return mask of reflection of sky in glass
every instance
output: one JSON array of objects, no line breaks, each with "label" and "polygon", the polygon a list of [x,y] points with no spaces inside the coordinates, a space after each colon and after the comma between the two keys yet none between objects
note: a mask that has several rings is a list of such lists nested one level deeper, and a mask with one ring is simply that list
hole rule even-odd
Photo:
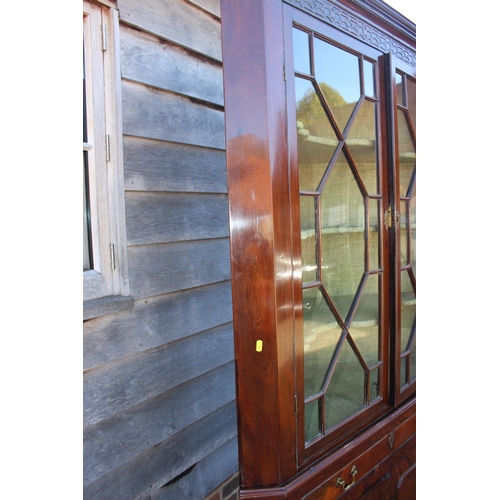
[{"label": "reflection of sky in glass", "polygon": [[303,73],[310,74],[310,65],[309,42],[309,34],[295,28],[293,30],[293,42],[294,64],[294,70]]},{"label": "reflection of sky in glass", "polygon": [[364,60],[363,63],[364,81],[364,85],[365,95],[371,97],[375,97],[374,84],[374,65],[368,61]]},{"label": "reflection of sky in glass", "polygon": [[316,77],[318,83],[324,82],[338,91],[347,103],[358,102],[360,95],[360,85],[359,62],[357,57],[322,40],[314,38],[314,49]]}]

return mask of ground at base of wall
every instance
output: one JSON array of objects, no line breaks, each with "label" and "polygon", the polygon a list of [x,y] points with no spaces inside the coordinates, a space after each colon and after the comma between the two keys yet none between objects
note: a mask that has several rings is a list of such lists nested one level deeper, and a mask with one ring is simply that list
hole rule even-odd
[{"label": "ground at base of wall", "polygon": [[239,475],[240,474],[236,473],[224,482],[216,489],[202,500],[238,500],[239,496]]}]

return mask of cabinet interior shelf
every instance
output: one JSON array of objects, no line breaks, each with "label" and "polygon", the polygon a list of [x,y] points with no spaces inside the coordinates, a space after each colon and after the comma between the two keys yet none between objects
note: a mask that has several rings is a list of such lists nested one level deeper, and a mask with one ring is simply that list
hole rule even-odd
[{"label": "cabinet interior shelf", "polygon": [[[322,227],[321,231],[323,235],[328,234],[339,234],[364,233],[364,226],[330,226],[328,227]],[[315,236],[316,232],[315,229],[306,229],[301,231],[301,239],[306,239]],[[374,232],[378,229],[376,225],[372,225],[368,228],[370,232]]]}]

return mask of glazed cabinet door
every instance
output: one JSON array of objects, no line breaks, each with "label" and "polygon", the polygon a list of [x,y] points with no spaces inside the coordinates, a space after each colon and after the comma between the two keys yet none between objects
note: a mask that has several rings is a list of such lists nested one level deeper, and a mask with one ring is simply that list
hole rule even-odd
[{"label": "glazed cabinet door", "polygon": [[394,211],[390,221],[395,228],[392,250],[396,260],[394,280],[395,284],[394,315],[392,319],[395,331],[394,346],[396,368],[394,374],[395,400],[397,404],[416,391],[416,78],[415,69],[404,64],[394,58],[390,58],[389,71],[389,107],[392,112],[394,133],[390,147],[394,164],[394,180],[392,194],[394,201]]},{"label": "glazed cabinet door", "polygon": [[[396,494],[393,484],[410,489],[414,465],[401,459],[414,449],[416,370],[416,184],[415,170],[416,134],[414,40],[410,27],[403,39],[397,24],[386,23],[379,29],[381,17],[373,15],[373,8],[399,24],[399,19],[377,0],[221,0],[228,188],[237,390],[241,499],[300,499],[374,497],[387,487]],[[407,49],[406,64],[398,58]]]},{"label": "glazed cabinet door", "polygon": [[298,418],[298,446],[302,463],[325,448],[346,439],[357,427],[373,418],[387,407],[388,395],[389,324],[388,320],[390,259],[387,250],[388,229],[383,226],[384,211],[389,204],[388,173],[383,144],[384,97],[381,82],[384,60],[380,51],[355,42],[301,13],[291,12],[291,43],[287,46],[293,54],[286,62],[294,67],[288,94],[291,191],[293,251],[301,265],[294,268],[295,295],[301,306],[296,308],[295,329],[297,366]]}]

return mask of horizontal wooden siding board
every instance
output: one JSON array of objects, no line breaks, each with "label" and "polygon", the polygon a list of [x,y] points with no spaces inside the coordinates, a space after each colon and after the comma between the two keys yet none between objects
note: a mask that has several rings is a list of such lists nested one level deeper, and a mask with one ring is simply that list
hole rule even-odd
[{"label": "horizontal wooden siding board", "polygon": [[203,499],[237,471],[238,469],[238,447],[237,438],[235,437],[197,463],[191,472],[173,483],[168,485],[153,492],[150,496],[150,500],[172,500]]},{"label": "horizontal wooden siding board", "polygon": [[164,441],[202,418],[235,399],[234,362],[231,362],[212,371],[119,414],[87,429],[83,436],[84,485],[91,483],[151,448]]},{"label": "horizontal wooden siding board", "polygon": [[170,0],[166,2],[162,0],[143,0],[139,2],[132,0],[119,0],[120,19],[147,32],[154,34],[212,58],[221,62],[222,57],[221,28],[220,21],[214,18],[209,14],[182,0]]},{"label": "horizontal wooden siding board", "polygon": [[219,283],[136,301],[132,312],[103,316],[83,323],[83,365],[86,370],[144,351],[152,349],[232,321],[231,281]]},{"label": "horizontal wooden siding board", "polygon": [[136,500],[144,498],[217,449],[232,439],[236,434],[236,402],[231,402],[176,434],[171,438],[156,446],[110,473],[98,479],[84,488],[83,500]]},{"label": "horizontal wooden siding board", "polygon": [[128,245],[134,245],[229,237],[228,203],[227,195],[206,194],[127,192],[125,200],[126,206],[126,222]]},{"label": "horizontal wooden siding board", "polygon": [[122,80],[122,100],[123,134],[221,149],[225,149],[224,113],[219,110],[210,108],[197,102],[193,102],[188,98],[150,87],[134,82]]},{"label": "horizontal wooden siding board", "polygon": [[186,0],[189,2],[200,7],[209,12],[220,19],[220,0]]},{"label": "horizontal wooden siding board", "polygon": [[225,152],[220,150],[188,145],[152,140],[136,137],[124,136],[124,173],[126,190],[151,191],[225,193],[227,193],[226,160]]},{"label": "horizontal wooden siding board", "polygon": [[181,384],[197,377],[229,362],[234,359],[232,323],[230,323],[186,338],[155,350],[141,353],[109,365],[84,372],[83,384],[84,429],[105,419],[109,418]]},{"label": "horizontal wooden siding board", "polygon": [[122,77],[131,80],[144,83],[154,87],[171,91],[196,98],[222,106],[224,102],[223,97],[222,66],[218,63],[210,62],[197,55],[196,56],[186,50],[165,42],[161,43],[153,36],[130,29],[122,27],[120,40]]},{"label": "horizontal wooden siding board", "polygon": [[143,298],[228,280],[230,276],[229,239],[220,239],[170,243],[129,247],[129,274],[131,295],[135,298]]}]

